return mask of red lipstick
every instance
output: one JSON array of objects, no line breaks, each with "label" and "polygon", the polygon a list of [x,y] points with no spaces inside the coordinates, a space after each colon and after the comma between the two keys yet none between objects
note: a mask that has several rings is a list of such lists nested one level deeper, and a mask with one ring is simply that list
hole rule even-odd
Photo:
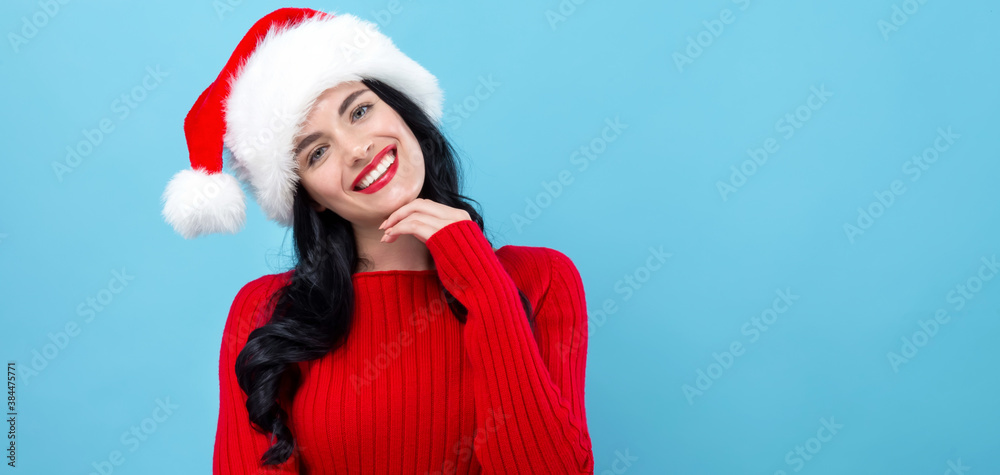
[{"label": "red lipstick", "polygon": [[[390,182],[398,167],[399,158],[396,146],[393,144],[386,147],[378,153],[366,167],[361,171],[352,184],[352,190],[361,193],[370,194],[376,192]],[[394,151],[396,156],[393,162],[382,175],[367,187],[361,190],[356,189],[360,185],[363,178],[367,176],[371,171],[375,170],[377,166],[387,154]]]}]

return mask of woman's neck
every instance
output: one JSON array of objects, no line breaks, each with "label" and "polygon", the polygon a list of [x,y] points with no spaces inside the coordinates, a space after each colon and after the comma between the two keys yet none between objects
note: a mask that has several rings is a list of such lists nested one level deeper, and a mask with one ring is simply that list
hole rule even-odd
[{"label": "woman's neck", "polygon": [[413,235],[407,234],[399,235],[395,241],[391,243],[379,242],[385,232],[377,229],[372,232],[355,232],[355,235],[359,256],[369,261],[371,265],[357,269],[357,272],[392,270],[428,270],[435,269],[434,262],[426,245]]}]

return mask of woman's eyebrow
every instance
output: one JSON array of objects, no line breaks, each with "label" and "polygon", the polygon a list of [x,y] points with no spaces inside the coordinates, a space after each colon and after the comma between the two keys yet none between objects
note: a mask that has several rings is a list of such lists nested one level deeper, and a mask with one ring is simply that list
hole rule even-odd
[{"label": "woman's eyebrow", "polygon": [[316,140],[322,136],[323,134],[319,132],[314,132],[301,140],[296,146],[293,152],[293,156],[297,156],[301,153],[303,149]]},{"label": "woman's eyebrow", "polygon": [[366,88],[362,88],[348,95],[341,104],[338,112],[338,116],[342,116],[348,107],[353,101],[357,96],[361,94],[367,90]]}]

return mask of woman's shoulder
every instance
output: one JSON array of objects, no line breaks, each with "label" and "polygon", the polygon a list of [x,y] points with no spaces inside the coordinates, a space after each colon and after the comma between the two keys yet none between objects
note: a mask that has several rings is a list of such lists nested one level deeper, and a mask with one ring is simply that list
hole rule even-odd
[{"label": "woman's shoulder", "polygon": [[245,324],[250,323],[253,328],[259,326],[267,319],[270,308],[271,298],[274,292],[285,286],[290,280],[293,270],[284,272],[262,275],[244,284],[237,293],[233,301],[230,312],[230,319],[237,318]]},{"label": "woman's shoulder", "polygon": [[505,266],[509,265],[521,268],[525,267],[539,269],[547,269],[553,267],[554,264],[572,264],[572,260],[565,254],[558,250],[546,247],[533,246],[506,245],[494,251],[501,260]]},{"label": "woman's shoulder", "polygon": [[[498,258],[520,289],[528,294],[535,292],[539,298],[548,287],[557,272],[566,272],[568,265],[572,272],[576,272],[571,259],[562,252],[548,247],[506,245],[495,251]],[[528,295],[534,301],[534,296]]]},{"label": "woman's shoulder", "polygon": [[266,274],[253,279],[242,286],[237,295],[249,296],[264,293],[269,293],[277,287],[282,287],[288,283],[294,270],[290,270],[280,273]]}]

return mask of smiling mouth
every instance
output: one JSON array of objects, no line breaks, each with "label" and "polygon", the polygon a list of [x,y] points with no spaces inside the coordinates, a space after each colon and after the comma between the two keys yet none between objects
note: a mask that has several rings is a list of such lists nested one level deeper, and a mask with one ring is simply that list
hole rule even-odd
[{"label": "smiling mouth", "polygon": [[397,151],[395,145],[390,145],[381,151],[373,160],[371,164],[363,170],[359,176],[355,181],[354,191],[361,191],[367,188],[384,176],[395,162],[397,158]]}]

